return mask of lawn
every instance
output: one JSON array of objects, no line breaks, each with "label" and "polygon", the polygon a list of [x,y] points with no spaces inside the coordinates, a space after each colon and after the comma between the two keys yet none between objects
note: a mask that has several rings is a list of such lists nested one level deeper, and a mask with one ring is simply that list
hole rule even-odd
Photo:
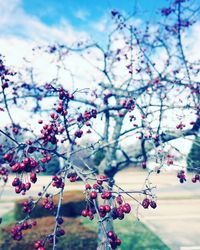
[{"label": "lawn", "polygon": [[[166,250],[170,250],[170,248],[165,245],[158,236],[157,236],[146,226],[142,223],[136,219],[131,216],[128,218],[124,220],[120,221],[119,220],[115,220],[115,230],[118,235],[118,236],[122,241],[122,245],[120,246],[120,250],[161,250],[159,249]],[[11,211],[3,216],[3,221],[1,225],[0,224],[0,228],[10,224],[14,222],[14,215],[13,211]],[[94,229],[97,230],[97,221],[90,221],[86,218],[81,218],[81,221],[82,219],[84,225]]]},{"label": "lawn", "polygon": [[[139,221],[130,215],[129,219],[125,219],[121,221],[117,220],[115,220],[114,224],[115,230],[118,236],[122,241],[122,245],[120,247],[121,250],[170,250],[170,248],[165,245],[158,236],[153,233],[149,228]],[[97,230],[97,221],[90,221],[86,218],[87,219],[83,219],[84,226],[85,225],[92,227],[91,226],[96,230]]]},{"label": "lawn", "polygon": [[4,227],[10,224],[15,222],[14,213],[14,211],[9,211],[9,212],[2,216],[2,222],[0,226],[0,228]]}]

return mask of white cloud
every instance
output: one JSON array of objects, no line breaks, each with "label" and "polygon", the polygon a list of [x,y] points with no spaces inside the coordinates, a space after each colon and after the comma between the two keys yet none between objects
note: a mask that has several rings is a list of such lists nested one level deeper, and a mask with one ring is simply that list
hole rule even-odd
[{"label": "white cloud", "polygon": [[20,4],[21,0],[10,0],[9,3],[7,1],[1,0],[0,1],[0,7],[1,5],[0,11],[0,15],[1,17],[0,22],[1,26],[0,26],[2,29],[3,25],[8,24],[8,22],[10,23],[14,20],[8,20],[10,19],[13,14],[14,16],[15,11],[18,7]]},{"label": "white cloud", "polygon": [[89,17],[90,13],[87,11],[82,9],[78,9],[80,10],[77,10],[74,14],[75,17],[83,21],[84,21],[88,18],[86,17]]},{"label": "white cloud", "polygon": [[17,1],[12,1],[8,8],[4,3],[1,7],[0,12],[1,19],[0,20],[0,33],[1,31],[0,37],[11,36],[19,36],[30,39],[35,41],[38,40],[44,40],[50,42],[54,41],[67,42],[73,42],[79,39],[88,37],[86,32],[75,31],[66,19],[61,19],[58,25],[54,26],[49,26],[40,21],[37,17],[28,14],[21,8],[20,1],[16,0]]},{"label": "white cloud", "polygon": [[96,22],[92,23],[92,28],[99,32],[103,32],[108,29],[108,17],[104,16],[103,18]]},{"label": "white cloud", "polygon": [[[10,0],[8,5],[7,2],[0,0],[0,17],[1,15],[0,24],[0,54],[5,55],[8,64],[20,68],[24,62],[23,58],[25,57],[29,59],[32,58],[32,50],[35,46],[52,44],[57,42],[70,45],[77,41],[83,41],[89,39],[89,36],[87,32],[79,31],[74,29],[65,18],[61,18],[58,24],[53,26],[49,26],[41,21],[36,17],[32,15],[27,14],[24,10],[21,5],[21,0]],[[46,72],[46,76],[52,76],[52,70],[50,67],[45,66],[45,62],[39,58],[35,65],[42,65],[41,71]],[[46,65],[49,65],[49,61],[46,61]]]},{"label": "white cloud", "polygon": [[199,33],[200,27],[200,22],[196,22],[193,26],[190,31],[190,34],[188,31],[185,35],[186,37],[184,45],[185,45],[186,57],[189,57],[191,61],[192,60],[199,60],[200,56],[200,51],[199,47],[200,41],[200,31]]}]

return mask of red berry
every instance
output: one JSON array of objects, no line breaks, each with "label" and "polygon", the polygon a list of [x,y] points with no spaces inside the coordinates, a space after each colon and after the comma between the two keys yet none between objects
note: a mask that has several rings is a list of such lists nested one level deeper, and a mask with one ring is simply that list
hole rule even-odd
[{"label": "red berry", "polygon": [[157,205],[155,201],[151,201],[150,204],[150,205],[154,210],[157,206]]},{"label": "red berry", "polygon": [[110,199],[111,197],[111,192],[107,191],[104,193],[106,199]]},{"label": "red berry", "polygon": [[29,182],[28,181],[25,185],[26,190],[29,190],[31,186],[31,183]]},{"label": "red berry", "polygon": [[105,205],[105,210],[108,214],[111,210],[111,207],[109,205]]},{"label": "red berry", "polygon": [[83,217],[87,217],[88,215],[88,210],[84,209],[86,210],[83,210],[81,214],[82,214]]},{"label": "red berry", "polygon": [[25,165],[29,164],[30,160],[27,156],[23,161],[23,162]]},{"label": "red berry", "polygon": [[105,206],[101,205],[100,207],[99,205],[99,211],[101,212],[105,212]]},{"label": "red berry", "polygon": [[37,221],[33,221],[32,224],[34,226],[38,225],[37,224]]},{"label": "red berry", "polygon": [[131,209],[131,206],[127,203],[125,203],[122,207],[122,211],[125,213],[130,213]]},{"label": "red berry", "polygon": [[103,181],[101,180],[97,180],[97,184],[100,185],[104,184],[103,183]]},{"label": "red berry", "polygon": [[98,184],[94,183],[96,184],[93,184],[93,188],[96,189],[98,189]]},{"label": "red berry", "polygon": [[123,202],[122,196],[118,195],[120,196],[117,196],[116,200],[119,205],[121,205]]},{"label": "red berry", "polygon": [[194,176],[192,179],[193,184],[194,183],[196,183],[196,178]]},{"label": "red berry", "polygon": [[145,198],[142,203],[142,205],[146,210],[149,206],[150,202],[148,198]]},{"label": "red berry", "polygon": [[97,197],[97,192],[93,191],[90,193],[90,198],[92,199],[96,199]]},{"label": "red berry", "polygon": [[109,238],[113,238],[114,234],[114,232],[113,231],[109,231],[107,234],[107,235]]},{"label": "red berry", "polygon": [[116,243],[119,247],[121,244],[121,240],[119,239],[118,240],[117,238]]},{"label": "red berry", "polygon": [[85,189],[88,189],[86,190],[91,189],[91,185],[90,184],[86,184],[85,187]]}]

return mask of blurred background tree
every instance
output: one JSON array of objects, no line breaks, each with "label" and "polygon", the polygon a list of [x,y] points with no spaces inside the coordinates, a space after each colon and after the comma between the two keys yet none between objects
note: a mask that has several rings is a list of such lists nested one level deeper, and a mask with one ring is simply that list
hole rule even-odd
[{"label": "blurred background tree", "polygon": [[187,170],[191,172],[200,172],[200,137],[198,136],[196,136],[191,148],[191,149],[188,155],[187,160]]},{"label": "blurred background tree", "polygon": [[60,169],[60,165],[59,158],[55,157],[53,157],[49,162],[45,164],[45,169],[47,170],[43,173],[46,175],[55,175]]}]

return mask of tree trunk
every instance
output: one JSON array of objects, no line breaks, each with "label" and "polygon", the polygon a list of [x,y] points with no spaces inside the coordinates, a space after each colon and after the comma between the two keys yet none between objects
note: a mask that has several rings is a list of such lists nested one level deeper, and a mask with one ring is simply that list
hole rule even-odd
[{"label": "tree trunk", "polygon": [[[109,218],[101,223],[98,223],[98,240],[97,238],[98,245],[97,250],[111,250],[110,244],[109,244],[107,236],[106,237],[107,232],[111,231],[115,231],[114,230],[113,220],[111,216],[109,216]],[[111,206],[112,206],[112,201],[110,200],[108,200],[107,204]]]},{"label": "tree trunk", "polygon": [[[98,223],[98,245],[97,249],[100,250],[112,250],[108,241],[107,234],[110,231],[114,231],[113,228],[114,228],[113,221],[111,214],[111,212],[110,211],[109,218],[105,220],[101,223]],[[99,169],[100,171],[100,173],[106,174],[108,178],[110,178],[109,188],[107,188],[111,191],[113,187],[111,186],[113,185],[112,178],[113,180],[112,171],[110,173],[111,175],[108,175],[105,171],[111,167],[110,163],[112,159],[111,153],[112,155],[112,153],[110,149],[108,149],[106,156],[101,164]],[[106,204],[110,206],[112,210],[112,198],[108,200],[106,200]],[[102,204],[102,200],[101,197],[98,201],[99,204]]]},{"label": "tree trunk", "polygon": [[[112,170],[116,169],[115,167],[117,158],[116,154],[118,142],[118,138],[122,127],[122,123],[123,119],[119,117],[115,120],[114,132],[113,130],[113,132],[111,142],[114,142],[110,148],[109,145],[106,149],[106,153],[104,158],[101,162],[98,169],[100,174],[105,174],[111,180],[109,186],[109,190],[112,190],[112,182],[114,174],[115,176],[115,171]],[[110,231],[114,231],[113,228],[114,228],[113,221],[111,214],[109,214],[109,218],[98,225],[98,245],[97,249],[100,250],[111,250],[111,246],[110,245],[106,234]],[[112,198],[109,200],[107,200],[107,204],[110,205],[110,206],[112,210]]]},{"label": "tree trunk", "polygon": [[106,233],[110,231],[113,231],[113,221],[111,220],[107,220],[103,222],[104,228],[106,230],[104,231],[102,228],[102,227],[100,223],[98,225],[98,237],[97,241],[98,243],[97,250],[110,250],[111,248],[108,241],[107,237],[105,235],[105,231],[106,231]]}]

